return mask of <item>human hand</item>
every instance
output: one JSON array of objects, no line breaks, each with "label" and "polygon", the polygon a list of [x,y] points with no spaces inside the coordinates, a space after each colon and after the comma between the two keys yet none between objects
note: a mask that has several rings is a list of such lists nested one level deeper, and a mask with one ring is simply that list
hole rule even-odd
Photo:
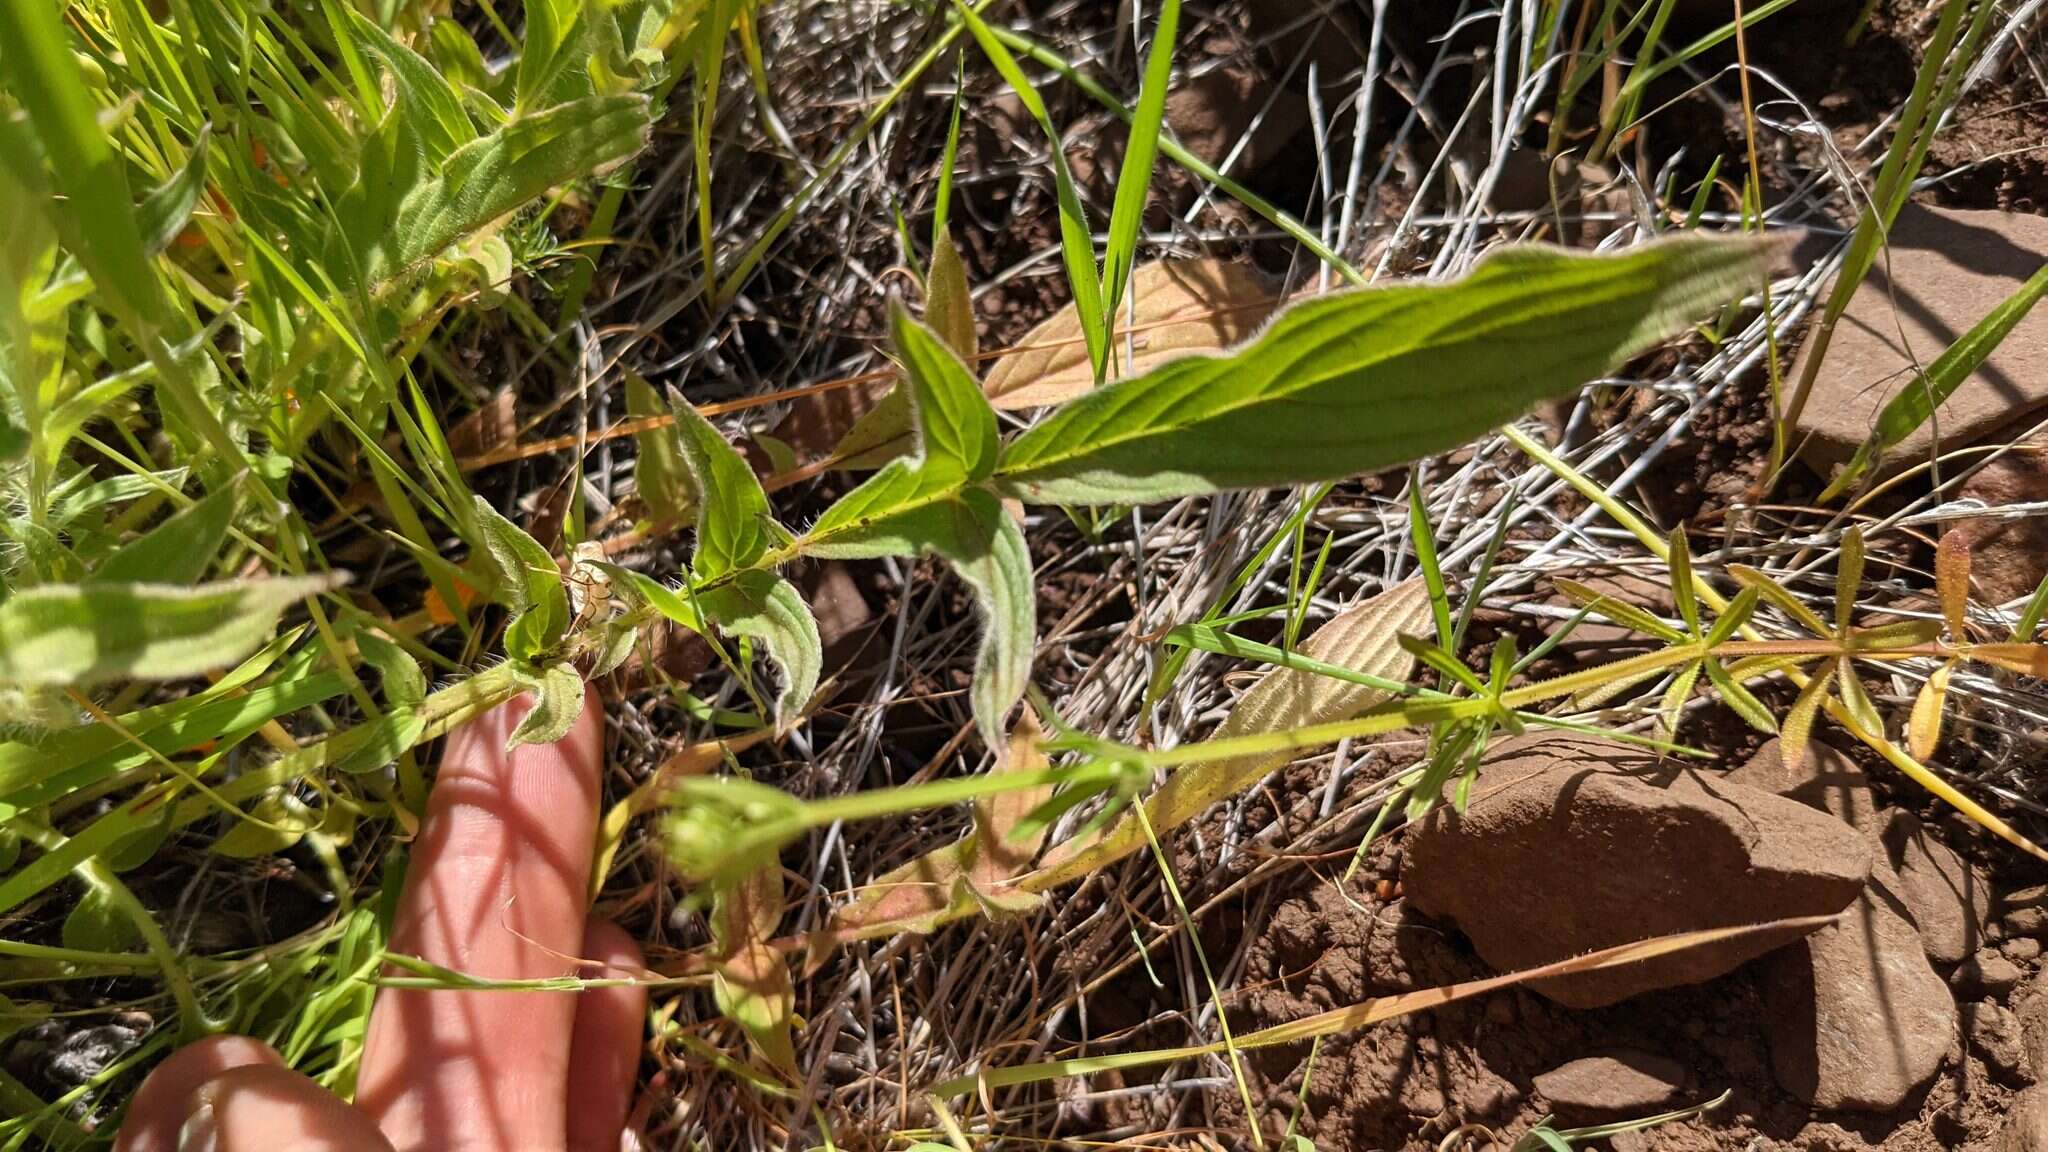
[{"label": "human hand", "polygon": [[[148,1076],[134,1098],[113,1149],[122,1152],[617,1152],[633,1089],[647,1001],[643,989],[623,985],[579,992],[383,990],[373,1006],[353,1107],[294,1071],[267,1044],[241,1036],[216,1036],[174,1053]],[[602,718],[593,695],[568,735],[558,744],[505,750],[506,739],[533,702],[522,697],[451,734],[404,885],[389,947],[471,975],[494,979],[631,973],[642,961],[633,940],[613,924],[585,919],[600,783]],[[595,972],[578,958],[612,970]]]}]

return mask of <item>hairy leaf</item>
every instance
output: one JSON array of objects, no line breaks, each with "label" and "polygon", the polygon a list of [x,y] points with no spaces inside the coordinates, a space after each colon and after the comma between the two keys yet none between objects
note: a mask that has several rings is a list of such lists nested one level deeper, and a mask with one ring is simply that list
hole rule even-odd
[{"label": "hairy leaf", "polygon": [[[926,277],[925,322],[962,362],[972,364],[978,355],[978,338],[970,288],[959,252],[947,234],[936,233],[931,264]],[[833,450],[843,467],[851,469],[877,468],[909,449],[914,442],[913,422],[907,385],[899,384],[873,409],[861,416]]]},{"label": "hairy leaf", "polygon": [[816,688],[822,672],[823,646],[815,618],[793,583],[774,574],[757,570],[742,573],[733,581],[700,594],[700,605],[725,633],[759,640],[781,672],[781,686],[774,703],[778,732],[785,732],[795,724]]},{"label": "hairy leaf", "polygon": [[163,680],[195,675],[232,663],[269,639],[282,612],[300,600],[338,586],[345,579],[340,573],[310,577],[228,581],[190,586],[120,583],[42,586],[20,591],[0,604],[0,681],[29,685],[87,684],[120,678]]},{"label": "hairy leaf", "polygon": [[804,553],[824,558],[851,559],[938,553],[972,586],[985,623],[971,694],[976,723],[991,744],[1004,729],[1002,721],[1025,690],[1035,634],[1035,607],[1029,554],[1020,529],[989,490],[967,486],[987,479],[995,466],[999,444],[994,413],[964,367],[931,330],[911,319],[899,305],[892,313],[892,330],[906,369],[905,383],[918,436],[914,455],[894,460],[827,510],[804,538]]},{"label": "hairy leaf", "polygon": [[1943,664],[1934,671],[1916,696],[1910,715],[1907,730],[1909,749],[1914,758],[1923,761],[1935,754],[1939,744],[1949,684],[1955,665],[1953,661]]},{"label": "hairy leaf", "polygon": [[1536,245],[1498,249],[1458,282],[1377,287],[1313,298],[1291,307],[1251,343],[1228,356],[1189,358],[1091,392],[1060,409],[1006,447],[996,479],[1005,493],[1039,503],[1142,503],[1228,489],[1275,486],[1358,474],[1450,448],[1518,416],[1543,399],[1567,393],[1685,328],[1686,324],[1761,280],[1770,245],[1752,241],[1686,235],[1615,254],[1577,254]]},{"label": "hairy leaf", "polygon": [[400,274],[433,257],[451,243],[519,209],[554,186],[607,169],[637,153],[646,143],[651,121],[649,101],[642,95],[588,97],[535,113],[517,116],[490,134],[463,145],[447,156],[434,175],[403,197],[389,236],[371,267],[373,281]]},{"label": "hairy leaf", "polygon": [[535,698],[535,704],[509,736],[507,749],[524,744],[549,744],[566,736],[584,707],[585,691],[583,679],[571,664],[559,663],[548,667],[527,682]]},{"label": "hairy leaf", "polygon": [[[1253,333],[1279,303],[1274,294],[1247,265],[1213,259],[1158,260],[1138,267],[1130,276],[1131,317],[1120,314],[1112,318],[1118,326],[1112,350],[1119,359],[1126,354],[1125,332],[1135,353],[1121,368],[1120,376],[1134,376],[1190,354],[1220,351]],[[1062,404],[1094,389],[1095,383],[1075,305],[1069,304],[1035,328],[990,370],[984,388],[997,408],[1008,409]]]},{"label": "hairy leaf", "polygon": [[[1301,643],[1300,654],[1390,681],[1404,681],[1415,664],[1400,638],[1424,635],[1432,626],[1428,592],[1422,580],[1405,582],[1339,614]],[[1295,669],[1277,668],[1267,672],[1238,701],[1212,737],[1220,739],[1281,731],[1345,719],[1391,698],[1387,690]],[[1186,767],[1168,779],[1145,803],[1150,825],[1161,835],[1192,819],[1211,805],[1244,790],[1292,758],[1287,750]],[[1094,843],[1065,842],[1054,849],[1046,864],[1031,876],[1036,891],[1087,874],[1146,845],[1144,822],[1128,815]]]},{"label": "hairy leaf", "polygon": [[672,394],[671,403],[693,487],[698,499],[697,539],[691,567],[698,581],[711,580],[735,569],[752,565],[770,546],[775,529],[764,489],[744,458],[687,402]]}]

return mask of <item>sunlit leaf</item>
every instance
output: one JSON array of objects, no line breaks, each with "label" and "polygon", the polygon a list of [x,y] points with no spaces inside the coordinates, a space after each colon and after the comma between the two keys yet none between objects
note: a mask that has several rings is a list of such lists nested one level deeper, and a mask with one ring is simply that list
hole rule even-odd
[{"label": "sunlit leaf", "polygon": [[1937,545],[1935,557],[1936,588],[1951,643],[1961,644],[1967,641],[1967,609],[1970,589],[1971,555],[1969,540],[1964,533],[1951,531],[1943,534]]},{"label": "sunlit leaf", "polygon": [[1949,684],[1955,666],[1953,662],[1945,662],[1932,673],[1916,695],[1909,720],[1907,733],[1909,750],[1915,759],[1924,761],[1934,755],[1939,746]]},{"label": "sunlit leaf", "polygon": [[572,665],[564,663],[550,666],[528,682],[536,702],[509,736],[507,748],[527,744],[549,744],[566,736],[583,710],[585,699],[584,681]]},{"label": "sunlit leaf", "polygon": [[996,480],[1006,493],[1036,503],[1143,503],[1229,489],[1277,486],[1373,471],[1456,446],[1524,413],[1542,399],[1565,394],[1665,339],[1760,280],[1769,246],[1753,242],[1684,235],[1613,255],[1585,255],[1529,245],[1498,249],[1458,282],[1397,284],[1314,297],[1292,306],[1249,344],[1225,357],[1192,357],[1092,391],[1056,411],[1006,447]]},{"label": "sunlit leaf", "polygon": [[177,679],[228,665],[269,640],[283,611],[304,598],[336,587],[345,580],[340,573],[307,577],[228,581],[190,586],[120,583],[42,586],[19,591],[0,604],[0,680],[27,685],[88,684],[116,678]]}]

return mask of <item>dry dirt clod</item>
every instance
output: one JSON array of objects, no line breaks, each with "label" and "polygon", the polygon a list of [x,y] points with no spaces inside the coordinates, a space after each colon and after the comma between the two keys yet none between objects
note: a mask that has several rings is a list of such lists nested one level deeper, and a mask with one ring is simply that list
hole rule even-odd
[{"label": "dry dirt clod", "polygon": [[1997,952],[1983,950],[1959,966],[1950,979],[1958,989],[1979,991],[1990,996],[2003,997],[2017,987],[2023,978],[2023,972],[2014,962]]},{"label": "dry dirt clod", "polygon": [[[1487,753],[1471,804],[1463,816],[1442,805],[1425,820],[1409,842],[1402,881],[1411,901],[1426,914],[1456,923],[1487,962],[1503,971],[1531,967],[1606,947],[1671,933],[1839,912],[1855,900],[1870,872],[1872,852],[1868,839],[1842,823],[1793,801],[1679,768],[1645,750],[1594,737],[1544,732],[1505,740]],[[1802,934],[1795,930],[1779,936],[1748,937],[1607,971],[1573,974],[1534,986],[1567,1007],[1596,1008],[1649,990],[1709,980]]]},{"label": "dry dirt clod", "polygon": [[1665,1056],[1636,1050],[1620,1050],[1576,1060],[1534,1077],[1534,1087],[1560,1119],[1572,1122],[1639,1115],[1661,1111],[1684,1090],[1685,1070],[1682,1064]]},{"label": "dry dirt clod", "polygon": [[[1992,211],[1964,211],[1909,204],[1890,229],[1888,249],[1856,292],[1837,326],[1795,433],[1808,461],[1824,472],[1845,461],[1868,436],[1883,405],[1953,341],[2014,292],[2048,257],[2048,217]],[[1971,443],[2048,403],[2048,311],[2037,309],[2016,326],[1994,354],[1940,406],[1939,419],[1924,424],[1878,462],[1882,474],[1928,458],[1936,443],[1947,449]],[[1796,380],[1811,349],[1810,338],[1791,377]]]},{"label": "dry dirt clod", "polygon": [[1991,999],[1964,1005],[1961,1009],[1964,1030],[1970,1049],[1982,1058],[1987,1066],[2004,1079],[2023,1073],[2026,1067],[2023,1025],[2014,1013]]},{"label": "dry dirt clod", "polygon": [[1780,741],[1774,737],[1762,746],[1749,761],[1726,775],[1724,779],[1792,799],[1830,814],[1861,831],[1876,828],[1878,811],[1867,776],[1847,754],[1819,739],[1809,743],[1802,765],[1789,771],[1783,761]]},{"label": "dry dirt clod", "polygon": [[2048,1084],[2027,1089],[2014,1097],[2010,1103],[2006,1120],[1997,1144],[1997,1152],[2048,1152]]},{"label": "dry dirt clod", "polygon": [[1761,969],[1766,1025],[1774,1074],[1784,1089],[1822,1109],[1884,1112],[1896,1107],[1934,1076],[1955,1036],[1957,1013],[1948,989],[1929,962],[1903,904],[1898,877],[1879,862],[1864,893],[1838,921],[1766,958]]},{"label": "dry dirt clod", "polygon": [[1984,925],[1991,915],[1991,895],[1987,880],[1908,812],[1893,812],[1882,832],[1883,844],[1900,880],[1900,895],[1917,926],[1929,958],[1942,965],[1961,962],[1985,942]]}]

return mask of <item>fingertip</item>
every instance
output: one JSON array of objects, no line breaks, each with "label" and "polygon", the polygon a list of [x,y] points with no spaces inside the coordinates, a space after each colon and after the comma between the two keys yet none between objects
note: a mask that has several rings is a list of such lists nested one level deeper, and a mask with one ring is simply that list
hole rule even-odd
[{"label": "fingertip", "polygon": [[250,1066],[284,1066],[283,1058],[267,1044],[247,1036],[220,1035],[202,1039],[171,1054],[151,1071],[131,1100],[120,1131],[113,1145],[113,1152],[176,1152],[180,1128],[184,1124],[194,1093],[206,1083],[235,1068]]},{"label": "fingertip", "polygon": [[[646,989],[636,984],[587,989],[578,995],[568,1080],[568,1146],[571,1152],[617,1152],[635,1089],[648,999]],[[644,959],[635,938],[609,921],[592,919],[587,926],[581,955],[595,964],[585,970],[586,977],[634,977],[644,971]]]},{"label": "fingertip", "polygon": [[278,1152],[390,1152],[391,1145],[371,1119],[307,1077],[280,1066],[254,1065],[233,1069],[208,1082],[195,1094],[192,1112],[187,1116],[181,1152]]}]

